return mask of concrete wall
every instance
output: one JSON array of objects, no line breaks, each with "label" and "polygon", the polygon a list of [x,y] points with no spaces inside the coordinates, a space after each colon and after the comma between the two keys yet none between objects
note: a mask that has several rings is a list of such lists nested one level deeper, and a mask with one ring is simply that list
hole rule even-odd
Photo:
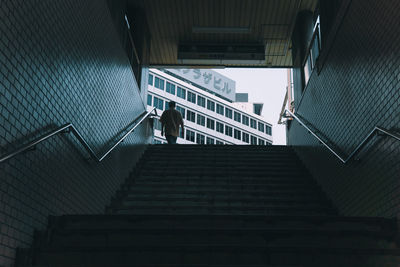
[{"label": "concrete wall", "polygon": [[[337,149],[347,155],[353,150],[376,125],[396,131],[400,130],[400,43],[400,29],[397,25],[400,1],[370,1],[352,0],[344,12],[345,15],[341,21],[334,21],[339,27],[330,50],[326,49],[321,52],[325,62],[319,62],[322,67],[320,73],[314,71],[303,94],[296,94],[296,112],[303,117],[321,133],[326,139],[331,141]],[[289,144],[295,146],[300,156],[341,213],[347,215],[380,216],[394,217],[400,215],[400,142],[386,137],[377,137],[361,152],[359,161],[344,165],[335,158],[295,121],[288,131]],[[327,40],[329,36],[321,36]]]},{"label": "concrete wall", "polygon": [[[99,155],[122,134],[131,121],[145,110],[144,96],[146,88],[139,90],[105,1],[99,0],[1,0],[0,5],[0,138],[1,147],[0,155],[10,152],[49,130],[71,121]],[[143,144],[148,143],[153,131],[145,122],[108,158],[101,163],[87,162],[84,158],[88,155],[71,134],[57,136],[37,146],[36,150],[19,156],[0,164],[0,266],[10,266],[13,262],[16,247],[30,246],[34,229],[45,229],[48,215],[69,214],[87,214],[102,213],[116,190],[128,174],[143,149]]]}]

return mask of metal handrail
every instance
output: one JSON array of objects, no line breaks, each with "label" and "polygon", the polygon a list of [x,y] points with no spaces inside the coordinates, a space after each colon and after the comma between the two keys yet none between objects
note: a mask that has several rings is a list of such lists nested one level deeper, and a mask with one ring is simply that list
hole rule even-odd
[{"label": "metal handrail", "polygon": [[314,29],[314,31],[311,39],[306,50],[307,51],[306,55],[307,55],[303,61],[304,62],[302,64],[303,68],[306,63],[313,47],[314,45],[315,38],[317,38],[318,44],[318,51],[320,52],[321,50],[319,30],[319,23],[317,23]]},{"label": "metal handrail", "polygon": [[[295,119],[304,127],[321,143],[338,158],[341,162],[345,164],[358,153],[373,136],[373,135],[378,133],[379,132],[380,132],[391,137],[396,139],[396,140],[400,141],[400,135],[397,134],[384,128],[377,126],[374,127],[374,128],[364,139],[349,155],[347,158],[344,158],[339,155],[339,153],[335,152],[333,148],[332,148],[324,141],[313,131],[299,118],[294,114],[288,110],[285,110],[285,113],[289,113],[291,117]],[[290,116],[285,116],[288,117]]]},{"label": "metal handrail", "polygon": [[137,121],[140,117],[141,119],[123,136],[104,154],[99,158],[92,149],[72,123],[68,123],[50,132],[23,146],[23,147],[1,157],[0,162],[1,163],[17,155],[33,148],[38,144],[46,140],[51,137],[60,133],[72,132],[82,145],[88,152],[92,158],[98,162],[102,161],[106,156],[112,152],[112,150],[122,142],[123,142],[126,137],[135,130],[137,126],[143,122],[146,118],[150,116],[153,110],[158,117],[156,108],[154,107],[150,112],[144,112],[135,119],[132,123]]}]

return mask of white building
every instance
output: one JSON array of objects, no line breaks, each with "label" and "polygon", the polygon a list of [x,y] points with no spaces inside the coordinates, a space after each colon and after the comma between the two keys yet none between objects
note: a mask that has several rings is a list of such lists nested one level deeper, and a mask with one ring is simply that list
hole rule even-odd
[{"label": "white building", "polygon": [[[168,106],[169,101],[175,101],[177,110],[181,112],[185,122],[185,136],[177,140],[177,144],[239,144],[272,145],[272,125],[261,116],[262,104],[256,104],[242,101],[247,99],[247,94],[236,94],[234,81],[214,71],[207,69],[150,69],[147,104],[148,111],[156,106],[159,116]],[[155,132],[154,143],[166,143],[165,137],[161,136],[161,123],[155,119]],[[236,98],[241,102],[235,102]]]}]

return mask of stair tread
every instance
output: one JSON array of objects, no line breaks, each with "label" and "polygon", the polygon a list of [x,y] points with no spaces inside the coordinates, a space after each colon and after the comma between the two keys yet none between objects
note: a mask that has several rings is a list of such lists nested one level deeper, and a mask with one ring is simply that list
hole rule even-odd
[{"label": "stair tread", "polygon": [[[125,262],[142,266],[195,266],[200,267],[249,266],[290,267],[321,266],[323,260],[315,257],[326,256],[337,266],[356,266],[359,255],[365,258],[373,256],[400,258],[400,250],[397,246],[397,223],[396,219],[339,216],[318,185],[304,166],[291,147],[178,145],[174,146],[154,145],[147,148],[130,176],[117,192],[105,214],[99,215],[67,215],[50,217],[48,231],[35,234],[35,252],[37,265],[54,266],[78,265],[83,262],[89,266],[124,266]],[[344,256],[353,257],[349,264]]]},{"label": "stair tread", "polygon": [[171,245],[142,245],[142,244],[126,246],[100,247],[77,247],[73,246],[53,247],[47,247],[43,248],[43,251],[57,251],[64,252],[65,250],[81,252],[86,251],[97,251],[106,252],[135,250],[136,252],[146,250],[154,250],[161,249],[169,251],[174,250],[180,250],[184,251],[186,250],[201,249],[206,251],[215,250],[233,250],[237,252],[260,250],[271,252],[276,251],[280,252],[282,251],[298,253],[310,252],[350,254],[370,254],[377,253],[381,255],[393,255],[400,256],[400,249],[396,248],[366,248],[332,247],[311,246],[275,245],[256,245],[248,244],[244,245],[238,244],[210,244],[193,244]]}]

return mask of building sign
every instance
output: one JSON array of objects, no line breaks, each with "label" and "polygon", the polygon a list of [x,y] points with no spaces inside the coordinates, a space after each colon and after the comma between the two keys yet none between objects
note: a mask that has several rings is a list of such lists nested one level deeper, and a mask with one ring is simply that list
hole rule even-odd
[{"label": "building sign", "polygon": [[187,80],[221,96],[226,98],[232,101],[235,101],[235,81],[232,80],[214,71],[207,69],[168,69],[168,71]]}]

